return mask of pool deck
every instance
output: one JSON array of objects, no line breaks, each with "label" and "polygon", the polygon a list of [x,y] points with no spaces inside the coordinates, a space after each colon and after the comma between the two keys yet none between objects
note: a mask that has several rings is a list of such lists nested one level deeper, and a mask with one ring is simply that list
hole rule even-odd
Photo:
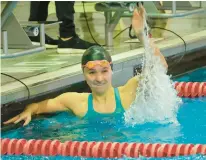
[{"label": "pool deck", "polygon": [[[25,83],[29,88],[32,97],[42,94],[48,93],[73,84],[84,81],[84,79],[80,65],[81,55],[83,54],[57,54],[55,49],[47,49],[46,51],[13,59],[1,59],[1,72],[11,75]],[[129,39],[128,35],[128,31],[126,31],[114,41],[114,46],[110,52],[114,63],[113,76],[113,83],[115,87],[124,84],[133,74],[134,66],[141,64],[141,59],[145,49],[138,43],[125,43],[125,41]],[[156,24],[164,25],[165,28],[170,29],[179,34],[185,41],[187,45],[187,54],[191,53],[192,51],[199,50],[206,47],[206,15],[194,15],[188,17],[176,18],[167,20],[166,24],[157,19],[155,21]],[[159,31],[155,30],[154,35],[155,38],[163,38],[155,42],[165,57],[169,57],[183,54],[185,53],[183,40],[171,34],[164,31]],[[1,104],[5,104],[10,102],[27,99],[28,94],[26,88],[20,83],[8,77],[1,75]],[[98,42],[103,44],[104,40],[104,22],[102,13],[93,13],[93,21],[89,21],[92,31]],[[80,21],[76,17],[75,23],[77,32],[82,39],[86,39],[92,42],[84,21]],[[24,20],[28,18],[22,13],[28,12],[28,8],[23,12],[19,12],[20,9],[29,5],[28,2],[20,2],[15,11],[17,18]],[[58,25],[54,27],[46,29],[47,34],[48,33],[53,37],[57,36]],[[54,21],[56,16],[52,15],[49,18]],[[128,24],[128,19],[124,19],[125,24]],[[119,32],[120,31],[115,31],[114,35]]]}]

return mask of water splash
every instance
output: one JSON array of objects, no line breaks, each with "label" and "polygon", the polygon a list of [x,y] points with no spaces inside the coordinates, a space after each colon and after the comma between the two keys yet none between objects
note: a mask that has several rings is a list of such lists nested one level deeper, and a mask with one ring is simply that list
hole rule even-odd
[{"label": "water splash", "polygon": [[182,103],[181,98],[177,97],[177,93],[174,87],[174,83],[170,80],[170,76],[166,75],[166,69],[161,62],[160,57],[154,55],[155,49],[150,43],[148,32],[148,26],[145,19],[144,25],[145,27],[145,31],[143,37],[144,48],[145,52],[143,56],[142,67],[142,72],[139,76],[140,78],[139,82],[139,86],[136,91],[136,97],[134,101],[124,115],[125,117],[125,123],[128,125],[142,124],[148,122],[155,122],[163,124],[166,123],[172,123],[179,124],[176,117],[178,106]]}]

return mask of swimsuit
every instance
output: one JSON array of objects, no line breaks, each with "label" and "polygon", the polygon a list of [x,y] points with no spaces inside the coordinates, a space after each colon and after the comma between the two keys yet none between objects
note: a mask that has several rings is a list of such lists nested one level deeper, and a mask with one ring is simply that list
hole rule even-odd
[{"label": "swimsuit", "polygon": [[101,115],[106,116],[104,115],[110,116],[114,116],[114,114],[118,114],[122,113],[120,114],[124,113],[124,109],[121,103],[121,99],[119,93],[118,88],[114,88],[115,97],[116,105],[115,111],[111,113],[100,113],[95,111],[93,107],[93,97],[91,93],[88,97],[88,110],[86,114],[83,118],[96,117],[100,116]]}]

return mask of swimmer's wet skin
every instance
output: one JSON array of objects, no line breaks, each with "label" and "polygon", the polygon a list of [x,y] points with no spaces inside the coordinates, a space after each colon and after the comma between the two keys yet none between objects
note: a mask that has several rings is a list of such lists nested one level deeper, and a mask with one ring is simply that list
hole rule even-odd
[{"label": "swimmer's wet skin", "polygon": [[[88,104],[92,102],[93,110],[100,114],[111,114],[118,110],[119,106],[117,103],[122,105],[120,105],[121,110],[127,110],[135,99],[136,95],[136,89],[139,84],[139,77],[134,77],[128,80],[126,84],[115,89],[113,88],[112,83],[112,69],[113,65],[112,63],[112,59],[108,52],[103,48],[99,46],[92,46],[85,51],[82,57],[82,68],[84,77],[92,92],[93,93],[84,93],[70,92],[64,93],[60,95],[55,98],[42,101],[38,103],[34,103],[27,106],[23,112],[7,121],[3,124],[15,123],[19,123],[21,120],[25,121],[23,125],[27,125],[31,120],[32,116],[37,114],[48,113],[63,111],[68,111],[72,112],[75,116],[83,118],[87,113],[91,111]],[[140,35],[142,35],[143,29],[143,15],[145,11],[143,7],[141,7],[138,13],[135,9],[132,24],[137,36],[141,39]],[[155,50],[155,55],[159,56],[161,60],[161,63],[167,67],[166,61],[158,49]]]}]

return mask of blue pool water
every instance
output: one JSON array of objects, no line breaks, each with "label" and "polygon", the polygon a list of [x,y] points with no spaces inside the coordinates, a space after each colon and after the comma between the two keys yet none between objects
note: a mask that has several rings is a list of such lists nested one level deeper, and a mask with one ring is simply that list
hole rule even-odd
[{"label": "blue pool water", "polygon": [[[59,113],[49,117],[45,118],[37,118],[32,121],[28,126],[9,131],[2,133],[2,138],[11,138],[38,139],[57,139],[63,142],[68,140],[87,141],[101,141],[124,142],[162,143],[195,143],[206,144],[206,98],[197,98],[191,99],[187,98],[183,98],[183,103],[178,112],[177,117],[180,124],[181,125],[177,126],[172,124],[165,124],[149,123],[132,127],[126,127],[123,121],[123,117],[118,116],[112,117],[101,117],[85,120],[80,120],[75,117],[69,113],[65,112]],[[206,81],[206,68],[202,68],[189,73],[175,79],[173,81],[197,81],[201,82]],[[93,158],[65,157],[61,156],[50,157],[36,156],[11,156],[6,155],[1,157],[3,160],[12,159],[44,159],[64,159],[62,160],[71,159],[95,159]],[[206,159],[206,156],[200,155],[196,155],[192,156],[188,156],[168,158],[160,158],[163,159],[181,160],[186,159]],[[148,158],[152,160],[158,158]],[[132,159],[130,158],[121,158],[124,159]],[[148,159],[146,158],[139,158],[142,159]]]}]

